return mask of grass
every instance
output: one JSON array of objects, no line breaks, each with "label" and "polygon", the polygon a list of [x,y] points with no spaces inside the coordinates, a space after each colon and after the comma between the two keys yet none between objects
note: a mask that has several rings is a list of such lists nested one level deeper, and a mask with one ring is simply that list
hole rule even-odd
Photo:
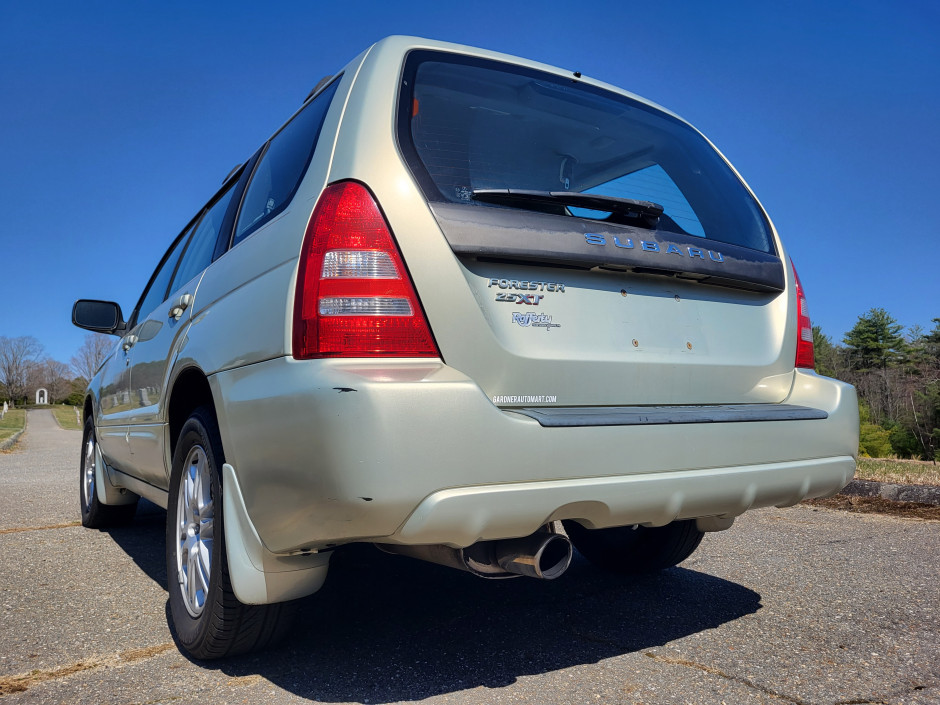
[{"label": "grass", "polygon": [[8,411],[0,422],[0,442],[6,440],[19,430],[23,429],[25,425],[26,413],[24,409],[15,409]]},{"label": "grass", "polygon": [[940,485],[940,464],[935,464],[928,461],[885,459],[859,458],[857,466],[856,479],[878,481],[899,484],[932,485]]},{"label": "grass", "polygon": [[77,419],[75,407],[64,405],[58,405],[49,407],[61,427],[67,430],[80,430],[81,427]]},{"label": "grass", "polygon": [[805,500],[804,504],[838,510],[860,513],[886,514],[896,516],[929,520],[940,520],[940,506],[936,505],[888,500],[878,497],[864,497],[838,495],[829,498]]}]

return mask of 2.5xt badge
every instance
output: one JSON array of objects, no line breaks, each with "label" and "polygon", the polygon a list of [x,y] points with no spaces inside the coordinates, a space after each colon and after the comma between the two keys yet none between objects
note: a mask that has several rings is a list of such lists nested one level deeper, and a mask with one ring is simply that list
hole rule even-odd
[{"label": "2.5xt badge", "polygon": [[497,287],[503,291],[497,292],[495,302],[513,303],[527,305],[538,305],[541,300],[545,298],[545,293],[528,293],[532,292],[548,292],[565,293],[565,287],[564,283],[552,282],[491,278],[488,284],[488,288]]}]

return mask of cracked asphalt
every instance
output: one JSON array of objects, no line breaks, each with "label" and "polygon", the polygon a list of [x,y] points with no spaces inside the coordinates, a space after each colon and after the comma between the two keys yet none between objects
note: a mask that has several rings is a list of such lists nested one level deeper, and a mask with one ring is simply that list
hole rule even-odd
[{"label": "cracked asphalt", "polygon": [[213,663],[194,662],[179,653],[167,622],[166,572],[163,563],[163,511],[144,502],[133,525],[104,532],[80,528],[77,493],[80,432],[59,430],[48,411],[31,411],[27,433],[14,451],[0,455],[0,698],[5,703],[396,703],[658,703],[933,704],[940,704],[940,522],[870,514],[851,514],[814,506],[747,512],[729,531],[708,535],[695,555],[679,567],[654,576],[625,581],[600,573],[577,555],[569,573],[554,582],[480,580],[463,573],[360,547],[336,555],[324,590],[304,601],[292,641],[272,652]]}]

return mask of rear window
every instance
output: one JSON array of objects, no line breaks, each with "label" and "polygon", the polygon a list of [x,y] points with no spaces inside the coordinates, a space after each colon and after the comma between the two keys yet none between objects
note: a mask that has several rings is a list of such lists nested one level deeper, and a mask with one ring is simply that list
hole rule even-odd
[{"label": "rear window", "polygon": [[[709,143],[685,123],[644,103],[569,79],[504,63],[429,51],[415,51],[406,59],[398,116],[398,132],[401,148],[428,200],[498,208],[475,199],[474,190],[497,189],[555,192],[567,191],[654,202],[664,208],[655,228],[738,245],[772,254],[774,250],[766,219],[749,192]],[[607,219],[608,213],[569,206],[562,212],[575,217]]]}]

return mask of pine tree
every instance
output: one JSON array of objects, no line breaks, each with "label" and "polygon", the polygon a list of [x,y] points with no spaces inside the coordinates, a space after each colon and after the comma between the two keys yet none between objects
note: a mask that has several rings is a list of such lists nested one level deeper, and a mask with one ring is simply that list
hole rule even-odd
[{"label": "pine tree", "polygon": [[926,354],[930,355],[934,361],[940,364],[940,317],[932,319],[934,326],[933,331],[923,336],[923,340]]},{"label": "pine tree", "polygon": [[824,334],[820,326],[814,325],[812,329],[814,344],[815,370],[818,374],[839,379],[846,379],[848,372],[845,361],[845,350],[840,346],[834,345],[830,336]]},{"label": "pine tree", "polygon": [[848,349],[849,362],[853,370],[862,371],[876,369],[883,370],[903,360],[906,349],[906,344],[902,334],[903,327],[882,308],[872,308],[867,314],[860,316],[856,324],[845,336],[843,341]]}]

